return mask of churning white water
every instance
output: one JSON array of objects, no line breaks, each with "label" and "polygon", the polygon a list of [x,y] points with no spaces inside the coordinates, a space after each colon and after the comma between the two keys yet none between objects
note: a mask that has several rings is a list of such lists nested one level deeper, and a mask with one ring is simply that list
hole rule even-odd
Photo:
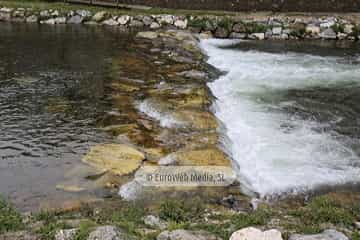
[{"label": "churning white water", "polygon": [[302,118],[294,113],[283,111],[286,106],[295,106],[296,102],[289,100],[276,101],[277,95],[292,89],[307,89],[318,86],[327,87],[339,84],[360,83],[360,65],[347,63],[336,57],[325,57],[295,53],[276,54],[257,51],[244,51],[234,48],[226,48],[220,47],[234,42],[219,40],[205,40],[200,43],[208,55],[210,64],[227,73],[209,85],[213,93],[217,98],[215,105],[216,116],[223,122],[226,128],[226,135],[230,141],[224,143],[227,150],[231,153],[238,172],[239,179],[245,190],[257,193],[262,197],[272,196],[282,194],[295,194],[317,189],[324,186],[333,186],[360,182],[360,176],[359,157],[343,138],[334,131],[322,131],[324,122],[318,121],[315,114],[313,118]]}]

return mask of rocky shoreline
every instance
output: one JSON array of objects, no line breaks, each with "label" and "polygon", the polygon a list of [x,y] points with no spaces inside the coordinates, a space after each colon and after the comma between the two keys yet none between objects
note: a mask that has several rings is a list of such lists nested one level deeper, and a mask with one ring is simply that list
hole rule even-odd
[{"label": "rocky shoreline", "polygon": [[318,14],[308,15],[303,14],[293,15],[275,14],[260,16],[248,14],[244,14],[224,16],[217,16],[207,15],[203,16],[189,15],[172,15],[166,14],[152,15],[148,14],[136,15],[116,15],[106,11],[92,12],[88,10],[73,10],[69,11],[49,9],[47,10],[37,10],[21,8],[0,7],[0,21],[13,22],[23,22],[55,25],[58,24],[72,24],[101,25],[117,27],[121,27],[127,29],[150,29],[154,30],[161,29],[187,29],[195,33],[200,33],[204,37],[262,40],[269,39],[283,40],[294,39],[346,40],[353,41],[359,40],[360,36],[360,26],[359,19],[354,16],[343,14],[333,14],[335,15],[323,14],[318,17]]}]

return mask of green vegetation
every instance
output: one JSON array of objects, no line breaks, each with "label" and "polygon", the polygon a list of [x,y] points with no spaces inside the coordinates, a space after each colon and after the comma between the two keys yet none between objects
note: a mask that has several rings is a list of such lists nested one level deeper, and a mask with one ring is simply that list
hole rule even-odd
[{"label": "green vegetation", "polygon": [[4,199],[0,197],[0,234],[5,232],[18,230],[23,229],[24,225],[23,226],[22,218],[19,212],[17,212],[13,206],[5,201]]},{"label": "green vegetation", "polygon": [[354,233],[353,233],[351,237],[352,240],[360,240],[360,232],[359,231]]},{"label": "green vegetation", "polygon": [[83,221],[85,222],[81,222],[77,232],[76,233],[73,240],[86,240],[88,237],[91,231],[96,225],[96,224],[90,221]]},{"label": "green vegetation", "polygon": [[345,26],[343,25],[345,24],[333,24],[335,25],[331,26],[332,30],[336,33],[344,33]]},{"label": "green vegetation", "polygon": [[193,199],[192,201],[176,200],[169,200],[162,203],[160,207],[159,214],[160,218],[177,223],[183,223],[188,221],[192,221],[200,219],[205,210],[204,208],[204,204],[198,199]]},{"label": "green vegetation", "polygon": [[265,33],[269,28],[269,26],[259,23],[253,22],[249,22],[251,23],[244,23],[244,24],[246,28],[246,30],[248,34],[253,33]]},{"label": "green vegetation", "polygon": [[233,20],[229,18],[222,18],[218,23],[218,25],[219,27],[227,29],[229,31],[231,31],[234,24],[234,20]]}]

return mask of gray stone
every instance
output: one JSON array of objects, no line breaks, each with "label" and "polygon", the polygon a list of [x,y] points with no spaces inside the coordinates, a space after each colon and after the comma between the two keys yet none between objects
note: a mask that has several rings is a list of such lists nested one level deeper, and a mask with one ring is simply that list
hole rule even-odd
[{"label": "gray stone", "polygon": [[282,27],[274,27],[272,30],[272,34],[276,35],[280,35],[282,32]]},{"label": "gray stone", "polygon": [[142,23],[143,21],[144,25],[149,26],[153,23],[154,20],[149,16],[144,16],[142,19]]},{"label": "gray stone", "polygon": [[220,240],[222,239],[208,232],[204,231],[190,231],[179,229],[180,230],[169,231],[165,231],[159,234],[157,238],[157,240]]},{"label": "gray stone", "polygon": [[335,230],[328,229],[330,230],[325,230],[325,231],[319,234],[308,235],[304,235],[296,234],[290,236],[289,240],[350,240],[344,234]]},{"label": "gray stone", "polygon": [[119,25],[119,22],[112,18],[111,18],[109,19],[108,19],[102,22],[103,25],[114,26],[115,26]]},{"label": "gray stone", "polygon": [[249,36],[250,39],[259,40],[264,40],[265,38],[265,33],[254,33]]},{"label": "gray stone", "polygon": [[360,222],[355,222],[354,225],[357,230],[360,230]]},{"label": "gray stone", "polygon": [[55,236],[55,240],[73,240],[76,234],[77,230],[78,229],[68,229],[66,230],[60,230],[56,232]]},{"label": "gray stone", "polygon": [[155,22],[153,22],[150,26],[151,29],[159,29],[161,26],[159,23]]},{"label": "gray stone", "polygon": [[39,21],[39,19],[36,15],[32,15],[26,18],[26,22],[31,23],[35,23]]},{"label": "gray stone", "polygon": [[176,20],[174,23],[175,26],[181,29],[186,29],[187,27],[188,22],[185,18],[185,20]]},{"label": "gray stone", "polygon": [[177,161],[176,154],[170,154],[162,158],[158,161],[158,165],[162,166],[166,166],[175,165]]},{"label": "gray stone", "polygon": [[265,33],[265,38],[268,38],[266,39],[271,38],[272,38],[273,34],[273,33],[271,29],[267,29],[267,31]]},{"label": "gray stone", "polygon": [[318,35],[320,32],[320,27],[313,25],[308,25],[308,27],[307,25],[305,29],[306,33],[308,33],[314,35]]},{"label": "gray stone", "polygon": [[136,181],[134,180],[132,181],[127,183],[121,186],[118,194],[124,199],[129,201],[134,200],[135,200],[140,196],[143,191],[143,186]]},{"label": "gray stone", "polygon": [[229,37],[233,39],[245,39],[247,38],[247,34],[245,33],[232,32]]},{"label": "gray stone", "polygon": [[83,17],[79,15],[75,15],[75,16],[70,17],[67,22],[69,24],[79,24],[83,22],[84,21],[84,17]]},{"label": "gray stone", "polygon": [[82,18],[89,19],[92,17],[92,13],[90,11],[86,10],[76,10],[76,14],[82,17]]},{"label": "gray stone", "polygon": [[325,30],[319,34],[320,37],[324,39],[335,39],[337,38],[337,34],[335,33],[333,29],[329,28]]},{"label": "gray stone", "polygon": [[158,37],[160,35],[156,32],[148,31],[144,32],[141,32],[137,33],[136,37],[139,38],[154,39]]},{"label": "gray stone", "polygon": [[344,27],[344,33],[349,34],[351,34],[353,32],[354,26],[355,25],[350,24],[346,24]]},{"label": "gray stone", "polygon": [[159,15],[158,18],[158,22],[161,24],[167,24],[171,25],[174,24],[174,16],[170,15]]},{"label": "gray stone", "polygon": [[168,224],[160,219],[159,217],[153,215],[149,215],[144,218],[144,223],[147,225],[151,227],[158,228],[162,230],[166,229],[168,226]]},{"label": "gray stone", "polygon": [[2,7],[4,8],[0,8],[0,12],[3,13],[11,13],[13,10],[13,8],[12,8]]},{"label": "gray stone", "polygon": [[0,13],[0,21],[9,21],[11,18],[11,13],[1,12]]},{"label": "gray stone", "polygon": [[2,234],[0,234],[0,240],[37,240],[39,239],[38,236],[37,236],[32,233],[28,231],[19,231],[17,232],[10,232]]},{"label": "gray stone", "polygon": [[101,12],[97,12],[92,18],[92,20],[96,22],[100,22],[104,20],[109,17],[109,14],[105,11],[99,11]]},{"label": "gray stone", "polygon": [[66,22],[66,18],[64,17],[58,17],[56,18],[51,18],[44,21],[41,21],[41,23],[53,25],[58,24],[65,24]]},{"label": "gray stone", "polygon": [[60,14],[58,10],[54,10],[53,12],[52,10],[50,15],[53,17],[58,17]]},{"label": "gray stone", "polygon": [[233,27],[233,31],[239,33],[246,33],[246,26],[244,24],[240,23],[236,23]]},{"label": "gray stone", "polygon": [[218,27],[215,32],[214,35],[217,38],[227,38],[229,36],[229,32],[226,28],[220,27]]},{"label": "gray stone", "polygon": [[40,11],[40,16],[42,19],[47,18],[51,17],[50,16],[50,14],[48,10],[42,10],[44,11]]},{"label": "gray stone", "polygon": [[129,26],[135,28],[142,28],[144,25],[145,24],[141,21],[133,19],[132,21],[131,19]]},{"label": "gray stone", "polygon": [[12,15],[13,17],[17,18],[21,18],[25,17],[25,10],[17,10],[13,12]]},{"label": "gray stone", "polygon": [[333,20],[329,20],[329,21],[324,22],[320,24],[320,27],[323,28],[329,28],[335,25],[337,23]]},{"label": "gray stone", "polygon": [[232,234],[230,238],[230,240],[283,240],[282,235],[281,237],[281,232],[275,229],[269,230],[264,232],[256,228],[252,227],[248,227],[237,231]]},{"label": "gray stone", "polygon": [[127,235],[123,233],[120,229],[114,226],[100,226],[102,227],[98,227],[93,231],[89,234],[88,240],[123,240],[128,239]]},{"label": "gray stone", "polygon": [[127,15],[123,15],[119,17],[118,18],[117,20],[120,25],[124,25],[128,24],[131,19],[131,17]]}]

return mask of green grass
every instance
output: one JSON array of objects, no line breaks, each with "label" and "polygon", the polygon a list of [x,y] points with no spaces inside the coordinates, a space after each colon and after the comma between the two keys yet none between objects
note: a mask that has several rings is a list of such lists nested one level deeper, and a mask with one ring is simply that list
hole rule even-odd
[{"label": "green grass", "polygon": [[3,198],[0,197],[0,234],[6,232],[12,231],[16,231],[24,228],[24,225],[22,221],[22,217],[20,213],[10,204],[6,202]]},{"label": "green grass", "polygon": [[205,210],[202,202],[198,199],[192,199],[191,201],[179,200],[169,200],[162,203],[160,207],[159,214],[160,218],[161,218],[167,221],[171,221],[176,223],[180,223],[189,221],[193,221],[198,219],[201,218],[201,217]]}]

